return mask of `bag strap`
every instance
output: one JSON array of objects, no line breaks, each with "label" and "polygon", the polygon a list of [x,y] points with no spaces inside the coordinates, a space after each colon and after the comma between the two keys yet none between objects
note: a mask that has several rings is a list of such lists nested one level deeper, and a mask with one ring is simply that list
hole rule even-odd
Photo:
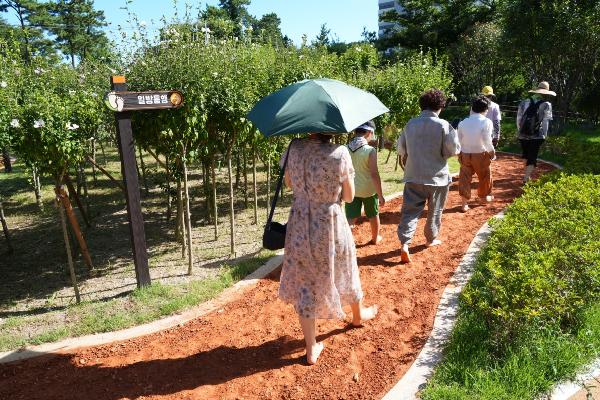
[{"label": "bag strap", "polygon": [[275,209],[276,204],[278,200],[279,194],[281,190],[285,173],[286,168],[290,153],[291,149],[292,143],[298,139],[292,139],[288,147],[282,168],[279,175],[274,196],[272,200],[271,207],[266,225],[269,226],[272,221]]}]

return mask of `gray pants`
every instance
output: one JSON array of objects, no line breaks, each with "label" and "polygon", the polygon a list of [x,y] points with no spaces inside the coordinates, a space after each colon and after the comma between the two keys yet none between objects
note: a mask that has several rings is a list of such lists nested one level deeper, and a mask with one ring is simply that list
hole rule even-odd
[{"label": "gray pants", "polygon": [[428,242],[433,241],[438,235],[441,224],[441,218],[449,189],[449,185],[443,186],[436,186],[411,183],[405,183],[403,194],[403,202],[401,210],[401,219],[398,228],[398,236],[402,244],[409,244],[416,230],[418,220],[427,202],[428,208],[427,219],[425,227],[425,236]]}]

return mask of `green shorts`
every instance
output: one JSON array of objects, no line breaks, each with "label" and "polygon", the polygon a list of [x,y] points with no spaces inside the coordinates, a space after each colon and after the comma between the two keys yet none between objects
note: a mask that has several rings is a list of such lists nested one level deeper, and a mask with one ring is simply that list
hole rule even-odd
[{"label": "green shorts", "polygon": [[372,218],[378,215],[379,209],[378,195],[376,194],[365,198],[355,197],[353,201],[345,204],[345,212],[348,219],[352,219],[357,218],[361,216],[361,210],[364,203],[364,207],[366,218]]}]

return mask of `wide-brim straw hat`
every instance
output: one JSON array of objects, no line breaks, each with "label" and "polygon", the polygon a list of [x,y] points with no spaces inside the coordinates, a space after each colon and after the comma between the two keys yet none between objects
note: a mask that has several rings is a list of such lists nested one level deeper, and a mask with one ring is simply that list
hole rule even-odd
[{"label": "wide-brim straw hat", "polygon": [[545,81],[543,81],[539,83],[537,88],[529,91],[531,93],[543,94],[553,96],[557,96],[556,92],[549,90],[549,83]]}]

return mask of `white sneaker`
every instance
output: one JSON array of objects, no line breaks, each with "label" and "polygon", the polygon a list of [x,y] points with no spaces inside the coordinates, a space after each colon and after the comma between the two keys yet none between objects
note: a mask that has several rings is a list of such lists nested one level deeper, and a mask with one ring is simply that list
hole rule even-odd
[{"label": "white sneaker", "polygon": [[486,201],[487,203],[488,201],[488,203],[493,201],[494,200],[494,196],[490,195],[489,195],[485,197]]}]

